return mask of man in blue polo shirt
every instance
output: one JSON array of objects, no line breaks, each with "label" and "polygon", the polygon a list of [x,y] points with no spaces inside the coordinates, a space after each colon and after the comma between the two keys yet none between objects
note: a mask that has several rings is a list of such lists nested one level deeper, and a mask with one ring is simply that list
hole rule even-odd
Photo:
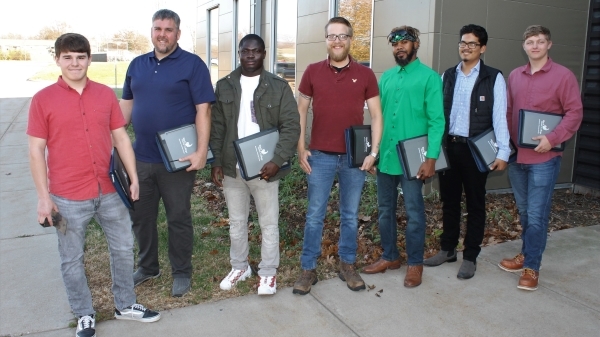
[{"label": "man in blue polo shirt", "polygon": [[[177,42],[180,37],[180,18],[175,12],[163,8],[153,15],[151,33],[154,50],[133,60],[127,72],[120,104],[126,121],[134,124],[135,138],[134,146],[140,189],[140,198],[131,214],[134,232],[139,246],[138,270],[133,274],[135,285],[159,276],[157,217],[161,197],[165,207],[169,231],[169,256],[173,279],[172,296],[179,297],[189,291],[192,268],[191,260],[193,244],[193,230],[190,209],[190,200],[197,170],[205,167],[210,129],[210,106],[215,98],[207,66],[198,56],[181,49]],[[190,161],[191,165],[187,170],[169,173],[163,164],[155,139],[156,132],[192,123],[197,127],[197,151],[179,160]]]}]

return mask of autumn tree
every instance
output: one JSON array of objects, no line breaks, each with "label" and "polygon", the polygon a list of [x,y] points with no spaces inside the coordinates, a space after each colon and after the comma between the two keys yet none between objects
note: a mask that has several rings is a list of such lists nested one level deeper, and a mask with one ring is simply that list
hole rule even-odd
[{"label": "autumn tree", "polygon": [[338,15],[346,18],[351,22],[353,29],[353,40],[350,52],[353,57],[358,61],[369,61],[370,57],[371,31],[372,0],[340,0],[338,11]]},{"label": "autumn tree", "polygon": [[150,44],[148,36],[132,30],[122,30],[114,34],[113,39],[114,41],[125,42],[127,43],[127,50],[134,52],[137,54],[144,53],[150,51]]},{"label": "autumn tree", "polygon": [[55,40],[63,34],[68,33],[72,28],[65,22],[55,22],[54,24],[47,26],[43,27],[40,31],[34,38],[41,40]]}]

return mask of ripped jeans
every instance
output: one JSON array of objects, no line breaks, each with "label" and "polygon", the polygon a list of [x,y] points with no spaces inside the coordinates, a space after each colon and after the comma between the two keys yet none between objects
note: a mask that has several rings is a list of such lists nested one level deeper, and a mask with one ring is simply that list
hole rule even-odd
[{"label": "ripped jeans", "polygon": [[258,215],[258,220],[261,230],[262,237],[261,250],[261,261],[258,266],[260,276],[275,276],[280,259],[279,244],[279,230],[278,225],[279,211],[278,190],[280,181],[267,182],[263,180],[255,179],[248,181],[242,179],[239,170],[236,170],[236,178],[225,176],[223,182],[223,189],[229,213],[231,247],[230,248],[230,261],[233,269],[244,270],[248,265],[249,246],[248,241],[248,222],[250,203],[250,195],[253,195]]}]

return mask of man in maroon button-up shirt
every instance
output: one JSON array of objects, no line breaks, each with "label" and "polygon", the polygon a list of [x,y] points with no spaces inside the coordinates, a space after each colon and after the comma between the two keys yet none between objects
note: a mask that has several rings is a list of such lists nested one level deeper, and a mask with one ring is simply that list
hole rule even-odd
[{"label": "man in maroon button-up shirt", "polygon": [[523,271],[518,284],[519,289],[532,291],[537,289],[539,273],[543,251],[546,245],[547,231],[553,191],[560,169],[562,152],[549,151],[555,146],[571,138],[579,128],[583,116],[582,103],[578,83],[573,73],[565,67],[553,62],[548,53],[552,45],[550,31],[545,27],[535,25],[527,28],[523,37],[523,47],[529,59],[529,63],[512,71],[508,80],[507,120],[510,134],[514,143],[518,144],[519,109],[547,112],[563,115],[562,121],[553,131],[545,135],[532,137],[540,143],[533,149],[518,147],[517,163],[509,165],[509,175],[520,217],[523,245],[520,253],[513,258],[503,260],[498,264],[501,269],[511,272]]}]

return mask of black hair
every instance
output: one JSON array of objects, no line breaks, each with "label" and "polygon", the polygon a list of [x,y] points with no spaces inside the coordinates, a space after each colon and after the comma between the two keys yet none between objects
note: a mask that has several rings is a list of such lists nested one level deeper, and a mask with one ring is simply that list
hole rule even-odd
[{"label": "black hair", "polygon": [[55,54],[57,59],[61,52],[71,52],[86,53],[89,58],[91,55],[91,49],[90,44],[87,38],[80,34],[74,33],[66,33],[57,38],[55,42]]},{"label": "black hair", "polygon": [[258,35],[254,34],[247,34],[240,40],[238,48],[240,48],[241,50],[242,45],[247,41],[256,41],[262,49],[263,51],[266,49],[264,40]]},{"label": "black hair", "polygon": [[464,26],[460,29],[460,33],[459,39],[464,35],[470,33],[474,35],[478,38],[479,42],[482,47],[486,45],[487,45],[488,37],[487,31],[484,27],[473,24],[469,24]]}]

